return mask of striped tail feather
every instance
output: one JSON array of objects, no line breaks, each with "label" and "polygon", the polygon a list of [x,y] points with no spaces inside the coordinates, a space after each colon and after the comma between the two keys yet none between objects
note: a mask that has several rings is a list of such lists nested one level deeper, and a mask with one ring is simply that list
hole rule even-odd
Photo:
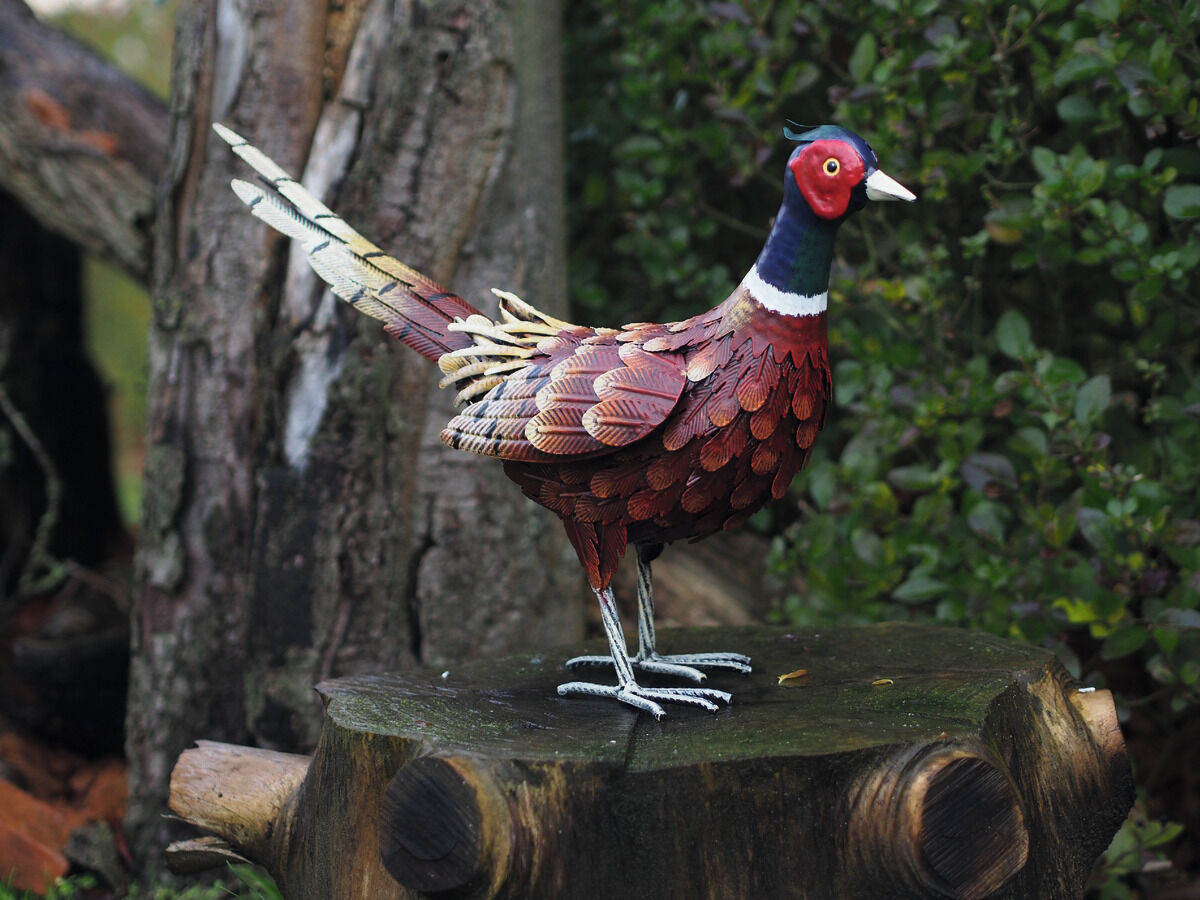
[{"label": "striped tail feather", "polygon": [[479,312],[464,300],[378,248],[325,206],[260,150],[227,127],[214,123],[215,132],[276,191],[277,195],[247,181],[236,179],[230,184],[239,198],[247,205],[253,215],[302,246],[314,271],[329,285],[334,294],[353,305],[357,310],[385,322],[385,331],[434,362],[442,355],[471,346],[474,339],[467,333],[447,327]]}]

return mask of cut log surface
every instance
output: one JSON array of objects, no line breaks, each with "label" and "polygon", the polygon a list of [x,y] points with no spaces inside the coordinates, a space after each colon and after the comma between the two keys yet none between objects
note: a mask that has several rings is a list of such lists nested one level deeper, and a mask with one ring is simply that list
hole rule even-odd
[{"label": "cut log surface", "polygon": [[[271,761],[262,774],[275,785],[253,786],[253,750],[206,743],[182,756],[173,778],[172,810],[226,840],[215,859],[233,850],[267,866],[289,898],[594,898],[642,896],[661,898],[1081,898],[1091,866],[1115,833],[1133,801],[1130,773],[1110,694],[1084,689],[1045,651],[969,632],[903,624],[795,632],[775,628],[689,629],[662,633],[663,652],[736,650],[753,656],[753,676],[711,675],[709,684],[734,692],[734,703],[716,714],[673,705],[660,723],[608,699],[558,698],[554,687],[570,677],[560,662],[581,648],[467,664],[446,673],[351,677],[321,685],[328,719],[306,775],[293,758]],[[195,844],[188,846],[188,866],[196,865]]]}]

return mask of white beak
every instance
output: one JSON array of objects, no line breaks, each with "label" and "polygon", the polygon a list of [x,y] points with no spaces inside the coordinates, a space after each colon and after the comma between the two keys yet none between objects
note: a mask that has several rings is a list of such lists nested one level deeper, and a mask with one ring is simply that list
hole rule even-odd
[{"label": "white beak", "polygon": [[868,199],[877,201],[888,200],[899,200],[912,201],[916,199],[916,195],[880,170],[876,170],[866,179],[866,194]]}]

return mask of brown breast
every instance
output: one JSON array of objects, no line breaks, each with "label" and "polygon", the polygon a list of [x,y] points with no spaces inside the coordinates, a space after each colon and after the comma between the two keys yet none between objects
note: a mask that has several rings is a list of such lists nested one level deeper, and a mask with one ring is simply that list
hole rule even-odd
[{"label": "brown breast", "polygon": [[[708,316],[701,334],[692,333],[693,343],[677,340],[688,329],[645,325],[643,347],[649,351],[685,352],[690,381],[673,413],[652,435],[610,455],[555,464],[507,463],[506,470],[528,496],[562,516],[593,584],[608,582],[627,541],[653,543],[700,537],[719,529],[736,527],[772,497],[781,497],[806,458],[823,421],[832,392],[823,314],[805,322],[775,315],[734,294],[720,319]],[[609,562],[599,545],[621,546]]]}]

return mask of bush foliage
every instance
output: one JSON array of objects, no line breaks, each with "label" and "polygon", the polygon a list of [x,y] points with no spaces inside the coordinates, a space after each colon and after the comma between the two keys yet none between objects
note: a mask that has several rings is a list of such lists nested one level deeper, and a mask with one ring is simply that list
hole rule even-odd
[{"label": "bush foliage", "polygon": [[[777,203],[787,144],[779,135],[783,121],[844,123],[869,139],[887,172],[919,193],[919,203],[863,213],[843,227],[832,292],[830,333],[835,369],[836,408],[790,503],[757,520],[774,536],[774,564],[796,587],[779,616],[796,623],[916,618],[976,627],[1053,647],[1089,683],[1113,686],[1125,721],[1169,746],[1193,740],[1200,695],[1200,153],[1200,2],[1112,0],[968,3],[936,0],[713,3],[601,1],[568,6],[568,113],[573,292],[580,318],[607,323],[691,314],[725,296],[757,253]],[[1144,877],[1143,864],[1180,833],[1143,815],[1183,818],[1196,838],[1198,811],[1169,764],[1131,744],[1142,800],[1103,863],[1102,896],[1128,897]]]},{"label": "bush foliage", "polygon": [[233,878],[229,886],[219,879],[209,883],[174,886],[134,883],[120,889],[110,889],[101,885],[97,878],[85,873],[57,879],[47,884],[45,890],[38,892],[17,888],[7,881],[0,881],[0,900],[93,900],[117,896],[131,900],[284,900],[281,893],[271,877],[259,867],[242,864],[229,864],[227,874]]}]

